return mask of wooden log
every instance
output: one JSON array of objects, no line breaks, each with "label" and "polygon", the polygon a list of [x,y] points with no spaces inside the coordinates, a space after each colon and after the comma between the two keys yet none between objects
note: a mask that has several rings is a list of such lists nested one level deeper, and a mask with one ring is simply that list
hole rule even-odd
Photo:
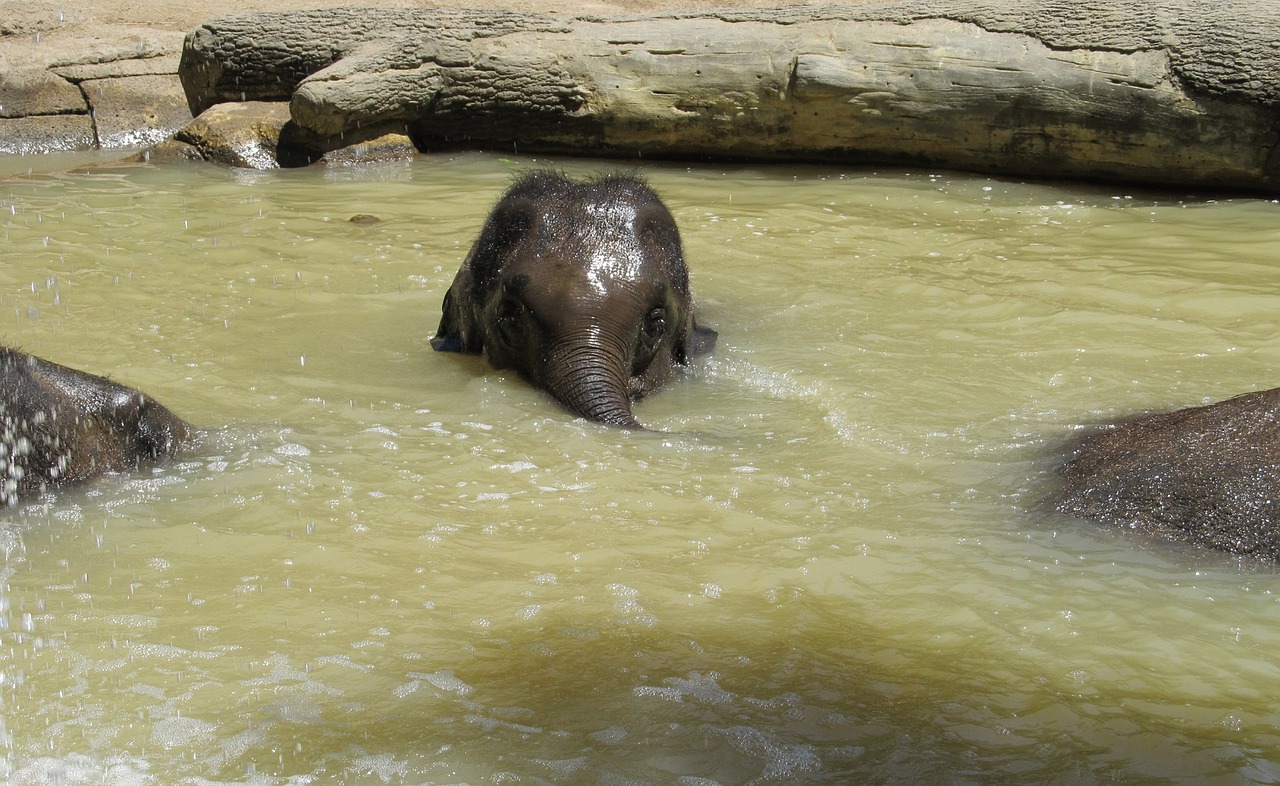
[{"label": "wooden log", "polygon": [[228,16],[207,23],[187,36],[180,72],[193,114],[221,101],[290,100],[293,122],[313,135],[338,137],[370,125],[403,124],[420,149],[454,145],[601,155],[904,164],[1016,174],[1276,191],[1280,181],[1276,119],[1280,101],[1280,25],[1255,4],[1180,0],[1168,3],[943,0],[935,3],[892,2],[843,7],[801,6],[608,18],[451,9],[350,9]]}]

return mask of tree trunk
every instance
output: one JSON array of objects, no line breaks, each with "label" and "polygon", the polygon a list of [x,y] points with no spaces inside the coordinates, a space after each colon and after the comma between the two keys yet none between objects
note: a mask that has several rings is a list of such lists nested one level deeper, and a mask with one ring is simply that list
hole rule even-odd
[{"label": "tree trunk", "polygon": [[795,6],[609,18],[455,9],[351,9],[228,16],[206,23],[187,37],[180,74],[194,114],[220,102],[260,99],[290,100],[293,123],[318,137],[340,137],[373,126],[402,125],[420,148],[463,146],[634,157],[696,157],[925,166],[997,173],[1279,191],[1280,23],[1263,3],[1189,0],[1156,3],[1036,0],[908,0],[845,6]]}]

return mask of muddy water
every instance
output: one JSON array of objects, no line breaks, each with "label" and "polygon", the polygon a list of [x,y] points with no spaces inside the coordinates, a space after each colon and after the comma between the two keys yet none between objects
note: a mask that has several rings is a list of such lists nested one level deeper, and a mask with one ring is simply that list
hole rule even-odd
[{"label": "muddy water", "polygon": [[[250,173],[199,167],[26,171],[48,160],[11,160],[0,190],[0,337],[29,351],[142,388],[208,432],[190,456],[158,471],[108,479],[3,514],[0,601],[0,772],[12,783],[656,784],[1098,782],[1271,783],[1280,777],[1280,611],[1276,571],[1033,512],[1059,443],[1078,425],[1141,410],[1188,405],[1280,383],[1279,206],[1260,200],[1209,201],[926,173],[654,166],[645,169],[681,224],[704,321],[721,331],[719,348],[686,378],[636,408],[655,434],[586,425],[514,377],[429,347],[442,295],[494,198],[528,160],[465,154],[373,169]],[[563,161],[572,173],[604,165]]]}]

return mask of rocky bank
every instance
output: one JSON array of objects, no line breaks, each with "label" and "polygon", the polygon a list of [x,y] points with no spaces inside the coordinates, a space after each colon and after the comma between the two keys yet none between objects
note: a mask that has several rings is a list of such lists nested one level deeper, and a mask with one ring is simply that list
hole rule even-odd
[{"label": "rocky bank", "polygon": [[[257,167],[357,160],[460,146],[617,156],[913,165],[1000,173],[1275,193],[1280,187],[1280,53],[1278,25],[1262,6],[1243,2],[1121,2],[1046,0],[894,0],[855,4],[653,9],[638,15],[585,7],[569,11],[380,7],[252,12],[205,19],[186,34],[130,27],[84,44],[76,62],[49,60],[3,71],[0,89],[0,151],[19,152],[86,146],[133,146],[167,138],[154,152]],[[45,20],[0,39],[0,57],[14,34],[28,37],[27,50],[38,48]]]}]

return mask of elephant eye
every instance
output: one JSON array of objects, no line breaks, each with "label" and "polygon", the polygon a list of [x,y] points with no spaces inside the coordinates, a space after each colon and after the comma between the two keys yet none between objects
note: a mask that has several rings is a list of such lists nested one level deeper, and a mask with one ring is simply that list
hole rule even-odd
[{"label": "elephant eye", "polygon": [[525,310],[524,304],[515,297],[507,296],[502,299],[498,306],[496,314],[496,326],[500,337],[508,345],[514,345],[519,342],[522,332],[523,315]]},{"label": "elephant eye", "polygon": [[666,329],[667,312],[664,307],[659,306],[651,309],[646,315],[643,323],[642,330],[645,337],[651,341],[661,337],[665,333]]},{"label": "elephant eye", "polygon": [[655,357],[662,339],[667,329],[667,309],[661,306],[655,306],[646,313],[641,325],[637,343],[636,353],[633,361],[632,376],[643,374]]}]

